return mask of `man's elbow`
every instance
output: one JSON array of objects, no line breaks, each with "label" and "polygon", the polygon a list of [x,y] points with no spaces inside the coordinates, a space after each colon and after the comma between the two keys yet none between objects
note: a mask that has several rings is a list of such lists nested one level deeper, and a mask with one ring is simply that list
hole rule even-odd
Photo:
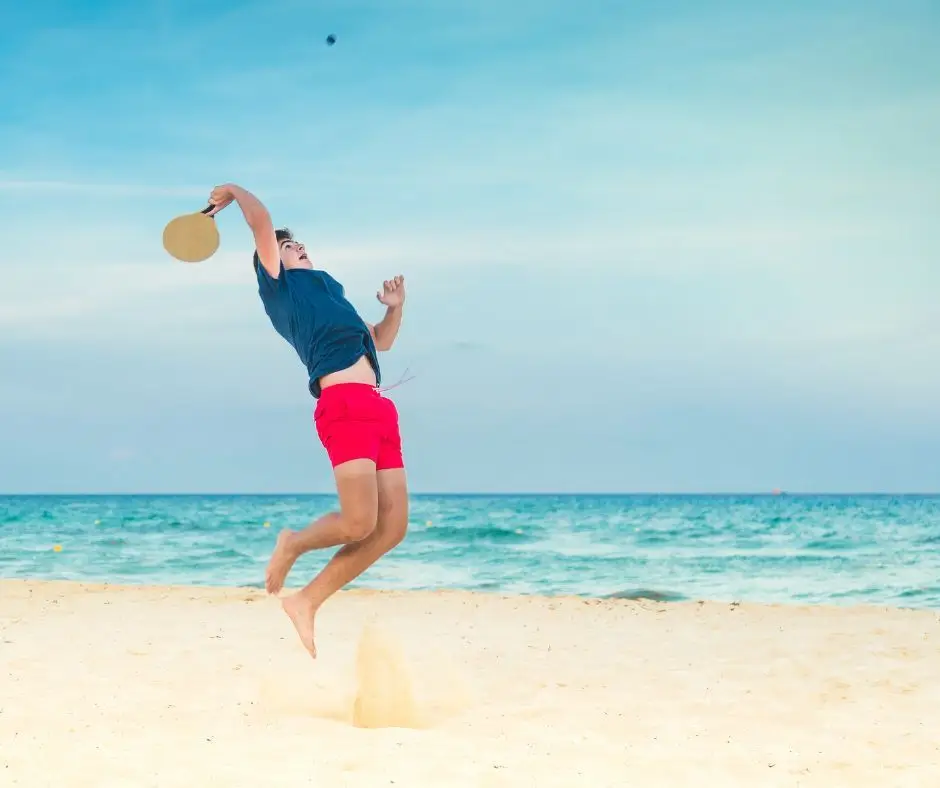
[{"label": "man's elbow", "polygon": [[390,350],[394,342],[392,339],[387,341],[381,338],[376,338],[375,343],[376,351],[383,352]]}]

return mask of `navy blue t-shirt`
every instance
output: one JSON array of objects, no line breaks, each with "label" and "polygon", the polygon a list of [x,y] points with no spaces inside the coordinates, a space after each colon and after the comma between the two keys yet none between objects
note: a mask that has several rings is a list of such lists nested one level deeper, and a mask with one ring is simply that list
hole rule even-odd
[{"label": "navy blue t-shirt", "polygon": [[255,254],[254,262],[259,284],[259,291],[265,310],[277,332],[291,344],[306,367],[309,378],[309,391],[317,399],[320,395],[319,377],[350,367],[363,355],[367,356],[379,383],[380,372],[376,349],[369,328],[346,298],[341,284],[324,271],[305,269],[286,269],[281,262],[278,279],[272,278]]}]

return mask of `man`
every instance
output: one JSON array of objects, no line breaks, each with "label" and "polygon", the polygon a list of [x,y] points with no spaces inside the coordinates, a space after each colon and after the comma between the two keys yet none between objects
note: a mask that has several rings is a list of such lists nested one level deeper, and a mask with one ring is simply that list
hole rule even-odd
[{"label": "man", "polygon": [[254,236],[255,246],[254,262],[261,300],[274,328],[292,345],[307,368],[310,392],[317,400],[314,417],[317,433],[331,460],[341,510],[329,513],[297,532],[286,529],[280,533],[266,571],[266,591],[277,595],[297,557],[310,550],[343,546],[308,585],[281,601],[305,648],[315,657],[314,618],[322,603],[404,539],[408,520],[408,496],[396,407],[377,390],[381,379],[377,353],[391,348],[400,329],[405,292],[403,276],[385,282],[376,298],[388,308],[382,321],[374,325],[364,322],[344,295],[343,287],[325,271],[315,269],[303,244],[296,241],[289,230],[275,230],[267,209],[254,195],[239,186],[228,184],[214,188],[210,198],[212,216],[236,201]]}]

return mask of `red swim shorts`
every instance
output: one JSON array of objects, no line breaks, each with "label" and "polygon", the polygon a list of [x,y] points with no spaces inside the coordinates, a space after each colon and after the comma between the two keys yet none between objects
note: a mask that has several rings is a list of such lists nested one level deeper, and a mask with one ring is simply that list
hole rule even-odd
[{"label": "red swim shorts", "polygon": [[327,452],[333,467],[350,460],[367,458],[375,462],[377,470],[400,468],[404,467],[397,407],[370,384],[354,383],[338,383],[323,389],[317,403],[314,414],[314,420],[319,438]]}]

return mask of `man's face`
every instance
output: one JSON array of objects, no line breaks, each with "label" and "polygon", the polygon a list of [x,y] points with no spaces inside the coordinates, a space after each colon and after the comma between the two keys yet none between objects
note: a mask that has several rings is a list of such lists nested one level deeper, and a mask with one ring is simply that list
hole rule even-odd
[{"label": "man's face", "polygon": [[313,269],[312,263],[307,255],[304,245],[294,240],[287,240],[280,242],[280,256],[285,269]]}]

